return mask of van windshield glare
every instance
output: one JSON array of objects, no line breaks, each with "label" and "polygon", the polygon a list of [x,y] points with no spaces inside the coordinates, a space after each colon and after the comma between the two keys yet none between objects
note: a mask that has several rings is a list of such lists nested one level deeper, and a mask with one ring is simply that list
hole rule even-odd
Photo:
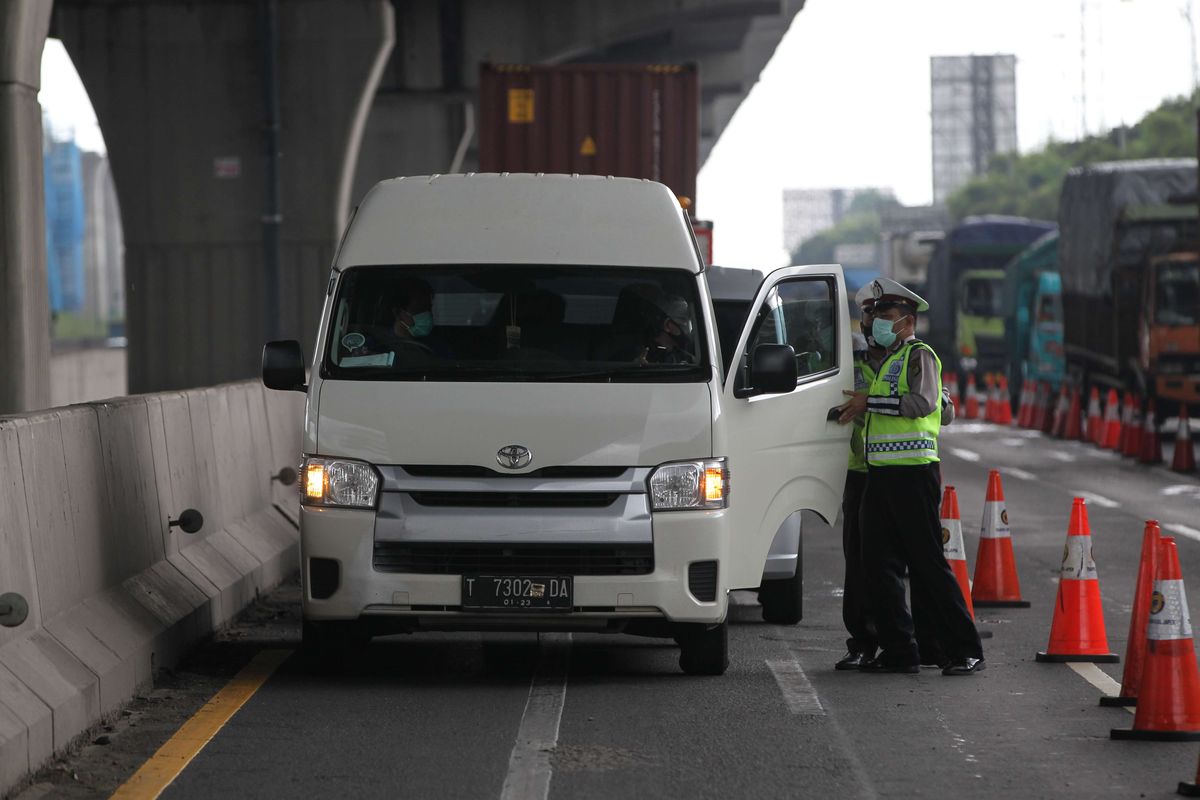
[{"label": "van windshield glare", "polygon": [[339,283],[322,369],[324,378],[340,380],[667,382],[707,380],[710,370],[695,275],[684,270],[595,266],[440,265],[427,267],[356,267],[345,270]]}]

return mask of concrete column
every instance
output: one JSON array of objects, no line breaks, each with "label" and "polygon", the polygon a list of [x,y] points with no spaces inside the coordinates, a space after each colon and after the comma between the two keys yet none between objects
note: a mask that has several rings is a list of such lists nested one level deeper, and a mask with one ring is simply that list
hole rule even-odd
[{"label": "concrete column", "polygon": [[41,108],[37,98],[40,85],[40,59],[50,20],[51,0],[0,0],[0,414],[47,407],[50,395],[50,335],[45,228]]},{"label": "concrete column", "polygon": [[[130,392],[204,386],[257,375],[266,326],[262,220],[268,164],[263,152],[262,36],[258,0],[199,3],[188,0],[128,0],[120,3],[56,0],[55,23],[89,93],[106,140],[123,218]],[[364,120],[393,40],[392,4],[386,0],[290,0],[278,3],[277,66],[282,224],[278,282],[279,332],[284,338],[299,338],[311,350],[340,224],[345,219]]]}]

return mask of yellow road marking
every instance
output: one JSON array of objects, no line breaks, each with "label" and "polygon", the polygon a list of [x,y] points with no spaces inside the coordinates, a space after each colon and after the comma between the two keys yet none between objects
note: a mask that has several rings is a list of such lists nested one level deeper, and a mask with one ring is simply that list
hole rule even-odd
[{"label": "yellow road marking", "polygon": [[[1107,696],[1118,696],[1121,689],[1121,684],[1112,678],[1093,663],[1067,662],[1070,668]],[[1136,713],[1135,708],[1126,706],[1125,709],[1132,714]]]},{"label": "yellow road marking", "polygon": [[291,649],[261,650],[242,670],[183,725],[133,776],[115,791],[111,798],[126,800],[147,800],[157,797],[164,791],[291,654]]}]

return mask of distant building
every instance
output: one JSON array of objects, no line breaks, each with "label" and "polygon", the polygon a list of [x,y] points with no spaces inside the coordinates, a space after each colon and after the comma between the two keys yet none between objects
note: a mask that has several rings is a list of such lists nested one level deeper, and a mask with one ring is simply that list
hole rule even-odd
[{"label": "distant building", "polygon": [[875,191],[890,194],[890,190],[832,188],[828,189],[784,189],[783,194],[783,244],[788,253],[794,253],[802,242],[816,234],[835,225],[844,218],[854,198],[862,192]]},{"label": "distant building", "polygon": [[50,295],[50,308],[53,313],[82,311],[85,302],[86,284],[83,259],[84,212],[80,150],[72,140],[60,141],[47,137],[44,141],[45,230],[46,234],[48,282]]},{"label": "distant building", "polygon": [[931,101],[933,201],[935,205],[943,205],[947,197],[973,177],[985,173],[993,156],[1017,151],[1016,106],[1016,58],[1012,55],[931,57]]},{"label": "distant building", "polygon": [[83,253],[84,271],[88,281],[87,307],[93,318],[109,325],[112,334],[125,316],[125,299],[123,275],[124,243],[119,207],[109,161],[105,155],[84,150],[82,154],[82,171],[85,220]]}]

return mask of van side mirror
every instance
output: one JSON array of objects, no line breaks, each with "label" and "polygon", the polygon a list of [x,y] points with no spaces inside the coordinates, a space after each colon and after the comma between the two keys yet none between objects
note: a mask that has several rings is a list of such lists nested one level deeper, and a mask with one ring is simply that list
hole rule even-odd
[{"label": "van side mirror", "polygon": [[749,374],[749,386],[741,396],[765,394],[790,393],[795,389],[798,377],[796,362],[796,354],[792,346],[785,344],[759,344],[752,352]]},{"label": "van side mirror", "polygon": [[307,392],[303,353],[300,343],[294,340],[270,341],[264,347],[262,357],[262,379],[265,386],[271,390]]}]

